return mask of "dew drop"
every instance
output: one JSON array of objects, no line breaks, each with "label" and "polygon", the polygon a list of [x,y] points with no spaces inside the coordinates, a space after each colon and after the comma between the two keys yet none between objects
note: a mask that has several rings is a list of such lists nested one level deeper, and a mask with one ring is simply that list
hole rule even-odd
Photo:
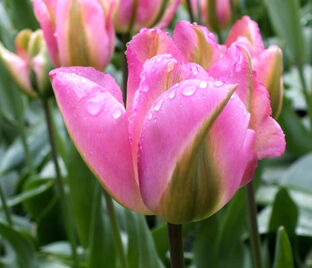
[{"label": "dew drop", "polygon": [[86,83],[87,81],[88,80],[84,77],[82,77],[81,80],[82,83]]},{"label": "dew drop", "polygon": [[173,99],[175,96],[175,91],[171,91],[169,94],[169,99]]},{"label": "dew drop", "polygon": [[162,61],[162,57],[158,57],[156,60],[157,63],[160,63]]},{"label": "dew drop", "polygon": [[95,116],[99,114],[102,110],[103,106],[101,103],[95,102],[89,102],[86,107],[87,111],[90,115]]},{"label": "dew drop", "polygon": [[153,116],[152,117],[152,113],[151,112],[148,116],[148,120],[151,120]]},{"label": "dew drop", "polygon": [[172,61],[168,63],[167,68],[167,72],[171,72],[174,68],[175,64],[176,63]]},{"label": "dew drop", "polygon": [[121,110],[120,109],[116,109],[113,113],[113,115],[112,113],[113,118],[117,119],[118,118],[121,116]]},{"label": "dew drop", "polygon": [[163,103],[163,102],[162,98],[161,100],[157,102],[154,108],[155,111],[159,111]]},{"label": "dew drop", "polygon": [[194,94],[196,90],[196,87],[194,86],[187,86],[189,87],[185,87],[182,92],[182,94],[186,96],[190,96]]},{"label": "dew drop", "polygon": [[192,71],[193,75],[197,75],[198,74],[198,70],[196,66],[192,66]]},{"label": "dew drop", "polygon": [[213,84],[217,87],[219,87],[223,85],[223,82],[221,81],[217,81]]},{"label": "dew drop", "polygon": [[206,88],[208,85],[209,84],[205,81],[201,81],[199,86],[201,87],[199,88]]}]

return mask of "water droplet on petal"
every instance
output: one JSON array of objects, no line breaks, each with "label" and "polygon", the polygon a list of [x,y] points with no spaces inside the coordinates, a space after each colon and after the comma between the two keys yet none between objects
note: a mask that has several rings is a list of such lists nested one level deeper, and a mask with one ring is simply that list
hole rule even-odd
[{"label": "water droplet on petal", "polygon": [[182,92],[182,94],[186,96],[190,96],[194,94],[196,90],[196,87],[194,86],[188,86],[184,88]]},{"label": "water droplet on petal", "polygon": [[103,106],[101,103],[95,102],[89,102],[86,107],[87,111],[90,115],[95,116],[99,114],[102,110]]},{"label": "water droplet on petal", "polygon": [[198,70],[196,66],[192,66],[192,73],[193,75],[197,75],[198,74]]},{"label": "water droplet on petal", "polygon": [[173,99],[174,98],[176,93],[175,92],[174,90],[170,92],[169,95],[169,99]]},{"label": "water droplet on petal", "polygon": [[148,116],[148,120],[151,120],[153,116],[152,117],[152,113],[151,112]]},{"label": "water droplet on petal", "polygon": [[161,100],[157,102],[154,108],[155,111],[159,111],[163,103],[163,102],[162,98]]},{"label": "water droplet on petal", "polygon": [[214,85],[217,87],[219,87],[223,85],[223,82],[221,81],[215,81]]},{"label": "water droplet on petal", "polygon": [[87,81],[88,80],[84,77],[82,77],[81,80],[82,83],[86,83]]},{"label": "water droplet on petal", "polygon": [[157,64],[158,63],[162,61],[162,57],[158,57],[156,60]]},{"label": "water droplet on petal", "polygon": [[209,84],[205,81],[201,81],[199,86],[201,87],[199,88],[206,88],[208,85]]},{"label": "water droplet on petal", "polygon": [[113,113],[113,115],[112,113],[113,118],[117,119],[118,118],[121,116],[121,110],[120,109],[116,109]]}]

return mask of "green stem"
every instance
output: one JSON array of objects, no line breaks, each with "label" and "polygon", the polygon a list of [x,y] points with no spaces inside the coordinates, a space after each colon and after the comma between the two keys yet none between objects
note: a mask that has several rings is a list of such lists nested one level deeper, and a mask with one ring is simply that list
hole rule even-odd
[{"label": "green stem", "polygon": [[123,98],[124,104],[126,107],[127,95],[127,90],[128,72],[128,67],[126,55],[125,53],[127,48],[127,43],[128,43],[130,39],[130,34],[128,33],[126,33],[121,35],[122,47],[122,72],[123,82],[122,80]]},{"label": "green stem", "polygon": [[7,204],[5,195],[4,194],[1,184],[0,186],[0,196],[2,204],[7,221],[7,222],[11,228],[13,227],[13,223],[10,211]]},{"label": "green stem", "polygon": [[302,86],[303,92],[305,99],[307,107],[309,119],[310,121],[310,130],[312,130],[312,99],[310,95],[309,94],[307,85],[304,74],[304,70],[302,66],[303,65],[297,65],[298,73],[299,73],[300,81]]},{"label": "green stem", "polygon": [[19,134],[21,138],[22,144],[24,150],[27,167],[28,167],[30,175],[33,175],[34,173],[34,165],[33,160],[30,153],[29,147],[27,141],[25,130],[25,125],[23,121],[23,116],[21,115],[17,115],[17,125]]},{"label": "green stem", "polygon": [[61,173],[59,164],[57,158],[57,153],[55,141],[55,137],[53,132],[51,112],[49,107],[48,100],[42,97],[42,103],[45,115],[48,133],[52,156],[56,174],[56,178],[58,190],[60,197],[63,214],[64,217],[67,234],[70,241],[72,251],[72,255],[74,263],[74,267],[77,268],[79,267],[79,264],[77,252],[77,247],[75,235],[73,226],[72,221],[70,206],[69,206],[65,191],[65,187]]},{"label": "green stem", "polygon": [[128,264],[124,249],[122,243],[120,232],[116,215],[113,202],[112,199],[105,190],[103,190],[107,208],[111,226],[113,235],[113,237],[117,251],[118,256],[120,261],[121,268],[129,268]]},{"label": "green stem", "polygon": [[180,225],[172,224],[168,223],[168,232],[170,248],[170,254],[171,268],[184,268],[183,244],[182,237],[182,225]]},{"label": "green stem", "polygon": [[189,18],[192,23],[195,22],[194,17],[194,16],[192,8],[191,2],[192,1],[188,0],[186,2],[187,5],[187,9],[189,14]]},{"label": "green stem", "polygon": [[250,233],[253,259],[254,267],[257,268],[261,268],[263,267],[262,263],[261,252],[261,245],[260,236],[258,231],[257,216],[257,209],[255,199],[254,189],[253,185],[253,181],[251,181],[246,187],[247,202],[248,206],[248,211],[250,226]]}]

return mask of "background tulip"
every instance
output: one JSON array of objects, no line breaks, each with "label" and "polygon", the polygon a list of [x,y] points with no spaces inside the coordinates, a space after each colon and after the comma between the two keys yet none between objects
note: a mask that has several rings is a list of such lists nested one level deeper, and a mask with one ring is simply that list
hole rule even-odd
[{"label": "background tulip", "polygon": [[23,92],[32,97],[49,94],[51,88],[48,73],[51,70],[52,66],[48,56],[46,45],[41,30],[33,32],[30,30],[23,30],[15,37],[16,54],[7,50],[0,42],[0,59],[4,64],[6,68],[14,80]]},{"label": "background tulip", "polygon": [[115,31],[123,33],[132,32],[136,32],[145,27],[154,27],[165,28],[169,24],[175,13],[181,1],[182,0],[122,0],[117,0],[116,8],[114,14],[114,21]]},{"label": "background tulip", "polygon": [[[213,214],[228,202],[240,186],[245,185],[251,178],[259,158],[280,156],[285,148],[284,136],[279,126],[271,117],[270,103],[266,89],[259,83],[251,68],[249,55],[241,45],[233,44],[227,49],[218,45],[206,28],[185,22],[179,22],[172,38],[162,31],[153,29],[144,29],[130,41],[127,51],[129,70],[127,105],[125,110],[122,100],[121,91],[112,78],[89,68],[62,68],[51,71],[51,78],[57,101],[70,134],[82,156],[97,176],[99,180],[118,202],[140,213],[155,213],[171,223],[177,224],[189,221],[203,219]],[[208,46],[212,56],[207,66],[205,61],[203,67],[197,61]]]},{"label": "background tulip", "polygon": [[86,66],[92,66],[97,69],[103,70],[110,60],[112,56],[114,48],[115,38],[112,20],[113,3],[109,2],[109,4],[95,0],[33,0],[35,14],[44,33],[45,38],[50,56],[55,66],[71,66],[75,65]]},{"label": "background tulip", "polygon": [[192,0],[191,3],[193,13],[197,18],[200,14],[201,21],[212,31],[217,32],[229,26],[231,22],[232,18],[232,4],[234,5],[238,4],[234,0],[231,4],[231,0]]},{"label": "background tulip", "polygon": [[270,95],[271,105],[273,112],[273,117],[276,118],[279,116],[281,110],[283,98],[283,81],[282,77],[283,69],[283,57],[281,49],[277,46],[273,45],[266,49],[265,50],[259,28],[256,22],[252,21],[248,16],[244,16],[243,18],[236,22],[230,32],[225,44],[228,46],[235,42],[243,43],[251,56],[252,66],[257,74],[257,78],[264,84]]}]

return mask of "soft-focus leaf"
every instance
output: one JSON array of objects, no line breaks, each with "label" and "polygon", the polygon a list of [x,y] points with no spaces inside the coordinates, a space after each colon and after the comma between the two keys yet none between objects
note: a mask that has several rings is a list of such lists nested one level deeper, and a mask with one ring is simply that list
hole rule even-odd
[{"label": "soft-focus leaf", "polygon": [[283,188],[282,187],[276,195],[269,224],[269,230],[273,232],[277,230],[279,226],[284,226],[287,231],[287,233],[292,234],[290,235],[294,234],[297,223],[298,217],[298,209],[296,205],[289,195],[286,189]]},{"label": "soft-focus leaf", "polygon": [[271,21],[276,31],[280,37],[284,39],[293,59],[297,64],[302,65],[305,60],[305,55],[304,40],[303,35],[302,28],[300,24],[300,6],[298,0],[266,0],[265,3],[267,7]]},{"label": "soft-focus leaf", "polygon": [[275,254],[274,263],[273,268],[293,268],[294,266],[293,258],[292,253],[290,241],[289,241],[287,233],[284,227],[280,227],[278,230],[278,233],[276,241]]},{"label": "soft-focus leaf", "polygon": [[0,234],[14,249],[19,267],[24,268],[32,268],[36,267],[36,263],[34,246],[33,246],[31,242],[20,233],[16,231],[6,224],[2,222],[0,222]]},{"label": "soft-focus leaf", "polygon": [[108,228],[108,224],[104,222],[101,201],[101,188],[96,179],[85,164],[72,144],[71,142],[68,148],[67,164],[68,172],[68,182],[69,184],[71,201],[75,223],[77,227],[78,235],[81,243],[85,248],[90,247],[89,251],[90,255],[88,260],[90,268],[103,267],[104,265],[107,267],[114,267],[115,263],[115,255],[111,232]]},{"label": "soft-focus leaf", "polygon": [[154,241],[146,223],[144,216],[128,211],[126,211],[127,221],[127,227],[129,239],[128,254],[128,259],[130,268],[131,267],[146,268],[144,267],[162,268],[164,267],[159,258],[154,244]]}]

